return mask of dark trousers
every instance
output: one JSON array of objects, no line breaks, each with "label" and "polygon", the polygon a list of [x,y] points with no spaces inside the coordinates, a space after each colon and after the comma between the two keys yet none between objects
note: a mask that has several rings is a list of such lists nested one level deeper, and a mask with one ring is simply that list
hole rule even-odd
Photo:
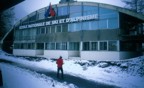
[{"label": "dark trousers", "polygon": [[63,78],[63,68],[62,67],[58,67],[57,70],[57,78],[59,78],[59,74],[61,70],[61,78]]}]

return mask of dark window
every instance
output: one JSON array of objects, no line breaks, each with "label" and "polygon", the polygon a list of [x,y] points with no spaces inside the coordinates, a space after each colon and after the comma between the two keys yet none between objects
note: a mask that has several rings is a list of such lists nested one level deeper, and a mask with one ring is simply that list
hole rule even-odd
[{"label": "dark window", "polygon": [[88,42],[83,42],[83,50],[90,50],[90,43]]},{"label": "dark window", "polygon": [[44,49],[44,43],[37,43],[37,48],[35,49]]},{"label": "dark window", "polygon": [[108,50],[111,51],[117,51],[117,46],[118,48],[117,43],[117,41],[109,41],[108,44]]},{"label": "dark window", "polygon": [[62,27],[62,32],[68,32],[68,24],[63,24]]},{"label": "dark window", "polygon": [[100,50],[107,50],[107,42],[100,42]]},{"label": "dark window", "polygon": [[96,42],[91,42],[91,50],[98,50],[98,43]]},{"label": "dark window", "polygon": [[46,34],[52,33],[51,32],[51,28],[52,27],[48,26],[46,28]]},{"label": "dark window", "polygon": [[69,50],[79,50],[79,42],[70,42],[69,45]]},{"label": "dark window", "polygon": [[61,43],[56,43],[56,50],[61,50]]},{"label": "dark window", "polygon": [[62,30],[61,25],[57,25],[56,28],[56,32],[62,32]]},{"label": "dark window", "polygon": [[51,26],[51,33],[55,33],[55,26],[53,26],[55,25]]}]

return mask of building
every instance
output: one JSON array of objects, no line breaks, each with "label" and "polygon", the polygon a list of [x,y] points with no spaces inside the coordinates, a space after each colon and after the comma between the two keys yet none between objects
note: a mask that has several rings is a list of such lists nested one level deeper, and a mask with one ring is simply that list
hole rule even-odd
[{"label": "building", "polygon": [[14,27],[14,31],[13,54],[23,56],[39,56],[49,58],[57,58],[62,55],[64,59],[72,58],[102,60],[121,60],[130,58],[142,55],[142,45],[144,41],[144,30],[143,26],[144,20],[144,16],[126,9],[115,6],[100,3],[92,2],[79,2],[72,0],[61,0],[59,4],[51,5],[51,4],[47,7],[38,10],[28,15],[19,21]]}]

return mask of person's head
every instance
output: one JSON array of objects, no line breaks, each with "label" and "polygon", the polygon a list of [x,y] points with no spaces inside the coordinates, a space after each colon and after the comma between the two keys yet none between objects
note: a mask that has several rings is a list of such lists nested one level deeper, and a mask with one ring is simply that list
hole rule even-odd
[{"label": "person's head", "polygon": [[60,59],[62,59],[62,56],[60,56]]}]

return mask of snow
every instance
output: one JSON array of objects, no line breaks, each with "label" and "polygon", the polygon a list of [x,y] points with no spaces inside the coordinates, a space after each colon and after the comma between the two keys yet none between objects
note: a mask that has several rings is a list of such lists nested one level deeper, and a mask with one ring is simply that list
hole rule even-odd
[{"label": "snow", "polygon": [[[64,60],[64,66],[63,64],[64,74],[70,74],[79,77],[89,80],[106,84],[114,85],[123,88],[144,88],[144,56],[140,56],[142,57],[133,58],[129,60],[125,61],[98,61],[78,60]],[[0,65],[4,79],[4,88],[49,88],[77,88],[76,85],[72,84],[69,84],[65,82],[59,82],[56,80],[43,74],[39,74],[35,72],[29,71],[31,70],[24,69],[8,64],[1,63]],[[31,58],[30,56],[29,59],[25,57],[18,57],[11,55],[4,53],[6,52],[0,51],[0,59],[4,59],[10,61],[23,65],[24,65],[37,71],[43,70],[41,71],[45,72],[52,71],[56,72],[57,68],[55,61],[56,60],[45,59],[47,58],[41,58],[41,60],[30,60]],[[20,87],[18,87],[18,85],[16,84],[20,84]]]}]

